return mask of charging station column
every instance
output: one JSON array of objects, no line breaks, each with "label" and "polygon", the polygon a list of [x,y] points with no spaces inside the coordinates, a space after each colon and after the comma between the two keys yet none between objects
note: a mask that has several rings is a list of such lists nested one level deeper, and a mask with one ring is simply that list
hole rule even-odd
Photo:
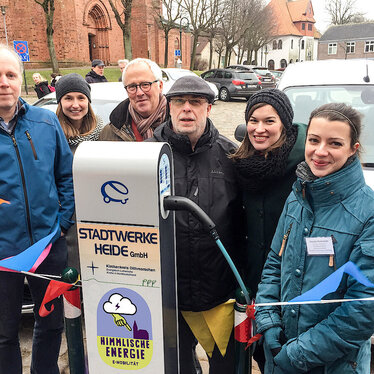
[{"label": "charging station column", "polygon": [[73,171],[77,222],[89,369],[90,374],[118,373],[124,370],[133,370],[146,374],[179,374],[178,356],[174,212],[164,212],[162,203],[164,196],[173,195],[173,166],[171,149],[167,143],[135,142],[83,142],[78,148],[74,156]]}]

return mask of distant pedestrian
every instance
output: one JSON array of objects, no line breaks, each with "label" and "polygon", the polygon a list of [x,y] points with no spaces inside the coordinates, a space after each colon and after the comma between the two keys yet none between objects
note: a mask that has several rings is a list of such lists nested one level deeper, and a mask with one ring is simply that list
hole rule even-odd
[{"label": "distant pedestrian", "polygon": [[37,94],[37,96],[39,99],[53,91],[49,88],[48,81],[39,73],[34,73],[33,76],[32,76],[35,83],[35,85],[34,89]]},{"label": "distant pedestrian", "polygon": [[125,68],[129,62],[129,60],[125,59],[121,59],[123,60],[118,60],[118,66],[121,72],[121,76],[119,77],[118,81],[122,82],[123,78],[123,72]]},{"label": "distant pedestrian", "polygon": [[52,81],[51,79],[51,84],[49,84],[53,87],[55,87],[55,86],[57,82],[62,76],[61,74],[52,73],[51,75]]},{"label": "distant pedestrian", "polygon": [[103,61],[99,59],[94,59],[92,62],[91,66],[91,70],[90,72],[86,74],[85,79],[88,83],[96,83],[107,82],[107,80],[105,76],[104,75],[104,71],[105,65]]}]

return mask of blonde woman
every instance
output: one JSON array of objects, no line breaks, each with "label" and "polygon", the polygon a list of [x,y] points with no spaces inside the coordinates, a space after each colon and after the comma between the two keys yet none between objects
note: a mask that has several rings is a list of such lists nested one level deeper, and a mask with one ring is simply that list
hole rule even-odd
[{"label": "blonde woman", "polygon": [[37,93],[38,99],[41,98],[51,92],[51,91],[49,88],[48,81],[39,73],[34,73],[33,75],[33,79],[35,83],[34,91]]}]

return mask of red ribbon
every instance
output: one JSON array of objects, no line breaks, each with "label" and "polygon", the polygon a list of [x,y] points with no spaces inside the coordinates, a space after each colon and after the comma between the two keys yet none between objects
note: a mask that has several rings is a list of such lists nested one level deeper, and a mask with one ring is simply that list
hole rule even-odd
[{"label": "red ribbon", "polygon": [[246,312],[247,316],[249,320],[250,328],[250,336],[252,336],[249,340],[248,340],[246,348],[247,349],[255,342],[259,340],[262,336],[262,334],[257,334],[253,336],[252,335],[253,333],[253,322],[251,321],[255,321],[255,305],[254,303],[250,305],[247,305]]}]

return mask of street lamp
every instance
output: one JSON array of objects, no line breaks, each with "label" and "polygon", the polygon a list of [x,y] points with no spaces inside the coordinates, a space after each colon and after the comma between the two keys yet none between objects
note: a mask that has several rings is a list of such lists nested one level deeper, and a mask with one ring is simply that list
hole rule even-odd
[{"label": "street lamp", "polygon": [[6,44],[8,45],[8,38],[7,34],[6,21],[5,14],[6,16],[6,6],[0,6],[1,12],[3,16],[4,24],[4,28],[6,40]]},{"label": "street lamp", "polygon": [[180,22],[179,33],[180,31],[180,58],[182,62],[182,21],[185,20],[187,21],[186,28],[187,33],[189,30],[189,21],[187,17],[181,17]]}]

